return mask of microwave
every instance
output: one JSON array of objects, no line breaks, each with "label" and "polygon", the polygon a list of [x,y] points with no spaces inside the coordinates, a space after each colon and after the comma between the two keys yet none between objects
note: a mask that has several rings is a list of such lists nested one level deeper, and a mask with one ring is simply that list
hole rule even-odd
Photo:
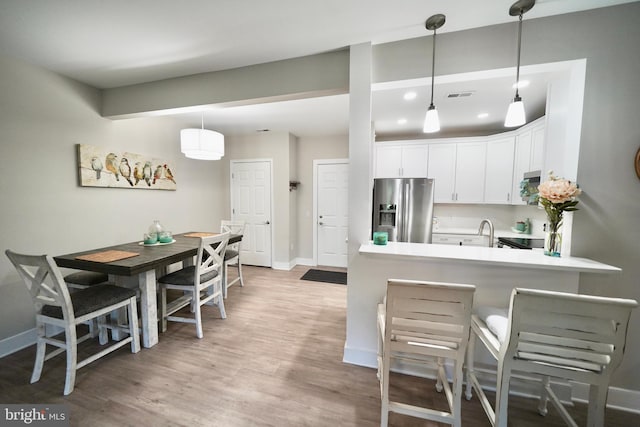
[{"label": "microwave", "polygon": [[538,187],[541,181],[541,170],[536,170],[538,171],[533,171],[524,173],[523,179],[520,183],[520,195],[525,202],[529,205],[536,205],[538,202]]}]

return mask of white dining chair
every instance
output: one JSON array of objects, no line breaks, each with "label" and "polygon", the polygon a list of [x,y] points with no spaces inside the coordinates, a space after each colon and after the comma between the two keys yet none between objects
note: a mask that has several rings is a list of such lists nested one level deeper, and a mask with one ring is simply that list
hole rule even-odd
[{"label": "white dining chair", "polygon": [[[188,266],[159,278],[158,283],[161,295],[161,329],[164,333],[167,328],[167,321],[194,323],[196,327],[196,334],[199,339],[203,337],[201,306],[205,304],[213,304],[217,306],[223,319],[226,317],[222,287],[223,279],[222,273],[224,252],[229,238],[229,232],[201,238],[196,257],[195,265]],[[172,289],[182,291],[182,295],[170,302],[167,301],[167,289]],[[192,314],[179,315],[174,314],[186,306],[190,306]]]},{"label": "white dining chair", "polygon": [[[74,390],[76,371],[103,356],[131,342],[131,353],[137,353],[140,348],[135,291],[111,285],[96,285],[70,294],[61,272],[51,257],[46,255],[37,256],[20,254],[7,250],[6,254],[15,267],[28,289],[36,310],[37,347],[34,368],[31,379],[31,384],[40,380],[44,362],[66,351],[67,361],[64,395],[68,395]],[[128,333],[127,337],[78,362],[78,344],[92,337],[91,333],[78,337],[76,327],[93,319],[98,319],[99,339],[104,346],[108,341],[108,329],[115,329]],[[128,308],[128,325],[110,324],[106,321],[106,314],[121,308]],[[63,328],[65,336],[64,340],[46,336],[46,324]],[[47,345],[58,347],[58,349],[46,354]]]},{"label": "white dining chair", "polygon": [[[464,360],[470,332],[470,319],[475,287],[471,285],[433,282],[424,282],[389,279],[387,285],[386,301],[378,306],[378,322],[379,350],[378,361],[381,392],[381,427],[387,426],[389,412],[393,412],[453,425],[457,427],[461,427],[461,402]],[[436,371],[436,390],[440,393],[443,389],[449,406],[449,412],[432,409],[391,400],[389,394],[390,369],[394,361],[401,361],[413,365],[432,366]],[[450,360],[453,364],[452,386],[450,385],[444,367],[445,360]]]},{"label": "white dining chair", "polygon": [[[242,275],[242,267],[240,257],[241,252],[240,248],[242,241],[231,244],[228,245],[224,255],[223,284],[223,292],[224,298],[227,298],[228,288],[239,281],[241,287],[243,287],[244,283]],[[243,235],[245,227],[245,222],[241,221],[237,221],[221,220],[221,233],[229,232],[230,234]],[[237,277],[229,283],[228,278],[228,270],[230,265],[235,265],[237,269]]]},{"label": "white dining chair", "polygon": [[[508,419],[508,402],[510,381],[517,371],[519,377],[539,380],[541,394],[538,409],[539,413],[544,416],[547,412],[547,403],[550,399],[565,422],[572,427],[577,425],[551,387],[550,378],[573,381],[590,385],[587,427],[600,427],[604,425],[604,417],[610,376],[621,362],[625,347],[628,324],[631,312],[638,304],[635,300],[612,298],[539,290],[516,288],[512,292],[508,311],[490,307],[478,307],[472,318],[472,333],[468,350],[466,398],[470,399],[474,389],[492,425],[506,427]],[[475,373],[474,360],[474,350],[476,338],[480,340],[498,362],[495,410],[483,391]]]}]

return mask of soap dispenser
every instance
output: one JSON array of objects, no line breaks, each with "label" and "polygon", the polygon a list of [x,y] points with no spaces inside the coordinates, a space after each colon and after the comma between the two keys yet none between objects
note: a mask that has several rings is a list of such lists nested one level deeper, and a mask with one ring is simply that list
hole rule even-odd
[{"label": "soap dispenser", "polygon": [[526,218],[525,221],[525,233],[527,234],[531,234],[532,230],[531,229],[532,226],[530,218]]}]

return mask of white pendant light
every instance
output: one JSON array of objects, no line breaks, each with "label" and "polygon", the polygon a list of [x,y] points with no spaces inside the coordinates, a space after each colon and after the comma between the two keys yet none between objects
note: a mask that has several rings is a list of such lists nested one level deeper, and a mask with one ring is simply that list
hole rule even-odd
[{"label": "white pendant light", "polygon": [[519,0],[510,7],[509,14],[512,16],[519,16],[518,39],[517,67],[516,84],[516,93],[513,101],[509,106],[504,124],[505,127],[514,127],[524,125],[526,122],[526,116],[524,106],[518,90],[520,85],[519,76],[520,66],[521,44],[522,24],[523,14],[529,11],[535,4],[535,0]]},{"label": "white pendant light", "polygon": [[426,115],[423,130],[424,133],[432,133],[440,131],[440,125],[438,111],[432,103],[428,109]]},{"label": "white pendant light", "polygon": [[440,125],[439,116],[436,108],[433,103],[434,91],[435,63],[436,39],[436,30],[444,25],[446,18],[444,14],[436,14],[428,18],[425,25],[426,29],[433,30],[432,72],[431,73],[432,76],[431,87],[431,101],[426,113],[423,130],[424,133],[432,133],[440,131]]},{"label": "white pendant light", "polygon": [[504,123],[505,127],[514,127],[524,125],[526,122],[526,116],[524,106],[520,96],[516,95],[513,102],[510,103]]},{"label": "white pendant light", "polygon": [[180,131],[181,147],[181,151],[188,158],[202,160],[220,160],[224,155],[224,137],[221,133],[205,129],[203,123],[203,116],[202,118],[202,128],[193,128],[183,129]]}]

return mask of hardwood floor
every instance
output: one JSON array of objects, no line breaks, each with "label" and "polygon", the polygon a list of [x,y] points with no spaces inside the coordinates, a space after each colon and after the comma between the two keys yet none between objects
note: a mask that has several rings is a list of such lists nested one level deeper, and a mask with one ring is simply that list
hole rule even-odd
[{"label": "hardwood floor", "polygon": [[[63,397],[65,357],[59,356],[45,363],[41,380],[35,384],[29,384],[35,348],[30,347],[0,360],[0,403],[65,403],[70,406],[71,426],[377,426],[380,418],[379,387],[375,370],[342,363],[346,318],[346,286],[298,280],[308,268],[299,266],[288,272],[245,266],[243,270],[246,287],[232,286],[225,302],[228,318],[223,321],[215,307],[204,306],[204,338],[200,340],[195,337],[195,326],[190,324],[169,323],[167,332],[159,336],[159,345],[132,355],[126,347],[79,370],[74,393]],[[411,402],[427,403],[444,409],[446,404],[443,395],[434,392],[434,381],[394,374],[391,382],[393,395]],[[551,427],[564,425],[553,409],[545,419],[536,414],[536,401],[513,397],[510,401],[510,426],[524,427],[545,425]],[[463,426],[490,426],[478,401],[475,397],[469,402],[463,400]],[[606,426],[640,425],[640,416],[608,409]],[[391,413],[390,426],[435,426],[439,424]],[[586,409],[585,405],[577,405],[569,411],[578,415],[578,423],[585,423]],[[99,348],[97,341],[80,344],[83,352]]]}]

